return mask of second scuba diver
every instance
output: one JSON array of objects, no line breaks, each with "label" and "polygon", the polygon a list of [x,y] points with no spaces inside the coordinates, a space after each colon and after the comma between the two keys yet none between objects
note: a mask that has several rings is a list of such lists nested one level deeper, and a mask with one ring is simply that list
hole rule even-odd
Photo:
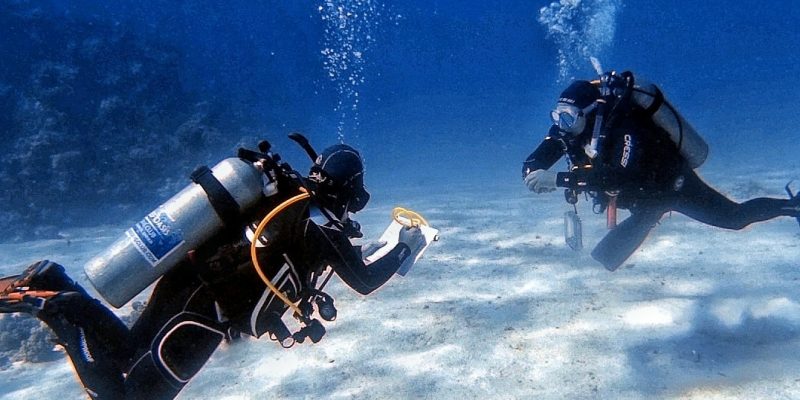
[{"label": "second scuba diver", "polygon": [[[568,202],[575,204],[579,193],[588,193],[594,198],[596,212],[609,211],[609,231],[592,252],[592,256],[609,270],[615,270],[630,257],[665,213],[673,210],[701,222],[726,229],[739,230],[753,223],[783,216],[800,218],[800,196],[795,196],[787,186],[790,199],[756,198],[740,203],[730,200],[705,183],[694,170],[706,158],[707,146],[667,101],[655,85],[634,85],[634,74],[609,72],[594,82],[576,80],[561,93],[551,116],[553,124],[545,138],[523,163],[522,174],[526,186],[535,193],[552,192],[558,187],[566,188],[565,193]],[[566,156],[570,167],[568,172],[557,172],[549,170],[562,156]],[[621,223],[615,224],[616,208],[629,210],[631,215]]]},{"label": "second scuba diver", "polygon": [[[307,179],[299,175],[268,153],[247,152],[260,170],[276,179],[278,191],[264,189],[257,206],[241,218],[244,223],[216,234],[210,241],[188,253],[158,281],[143,312],[130,329],[109,309],[66,275],[62,266],[49,261],[35,262],[19,276],[0,283],[0,312],[30,312],[50,327],[66,350],[86,391],[94,399],[169,399],[175,397],[189,380],[199,371],[221,342],[241,333],[257,337],[267,334],[286,348],[303,340],[319,341],[325,331],[319,320],[312,317],[315,307],[320,318],[329,321],[337,317],[333,299],[321,290],[333,272],[358,293],[366,295],[386,283],[408,257],[412,257],[426,241],[417,227],[401,229],[398,244],[384,256],[366,266],[363,260],[368,254],[349,240],[361,236],[360,227],[348,217],[366,206],[369,196],[364,187],[362,157],[353,147],[341,144],[329,147],[317,156],[306,142],[305,149],[316,158]],[[304,327],[292,335],[280,317],[291,308]],[[277,207],[282,208],[269,223],[251,247],[257,222]],[[251,248],[257,249],[257,269],[251,259]],[[261,273],[278,289],[271,290]],[[333,270],[320,282],[328,265]]]}]

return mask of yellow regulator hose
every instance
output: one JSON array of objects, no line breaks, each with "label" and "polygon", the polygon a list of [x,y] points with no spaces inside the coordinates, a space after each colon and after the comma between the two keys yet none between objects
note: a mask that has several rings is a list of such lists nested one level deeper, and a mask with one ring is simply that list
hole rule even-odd
[{"label": "yellow regulator hose", "polygon": [[250,251],[253,264],[256,272],[269,289],[299,316],[303,315],[299,307],[291,301],[284,293],[280,292],[263,272],[258,261],[256,252],[258,239],[261,235],[264,229],[274,216],[293,204],[310,197],[310,194],[303,190],[304,192],[288,199],[269,212],[262,220],[259,224],[254,233],[253,239],[251,243]]}]

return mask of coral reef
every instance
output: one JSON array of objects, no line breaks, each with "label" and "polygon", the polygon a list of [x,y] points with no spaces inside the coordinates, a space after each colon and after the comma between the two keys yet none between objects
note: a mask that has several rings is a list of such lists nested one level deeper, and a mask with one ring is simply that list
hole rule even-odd
[{"label": "coral reef", "polygon": [[226,140],[220,121],[230,122],[223,105],[211,104],[182,87],[180,80],[181,51],[159,41],[157,37],[146,37],[104,20],[47,15],[32,2],[0,2],[0,23],[5,34],[0,35],[0,52],[5,55],[0,71],[0,150],[4,156],[0,161],[0,203],[0,242],[57,237],[59,227],[89,225],[126,215],[131,208],[152,207],[150,199],[174,192],[188,182],[186,177],[196,165],[206,161],[213,152],[233,147],[236,138]]},{"label": "coral reef", "polygon": [[0,319],[0,369],[8,368],[15,361],[43,362],[50,361],[60,358],[61,354],[54,350],[56,340],[51,331],[42,323],[29,315],[19,314],[1,314]]}]

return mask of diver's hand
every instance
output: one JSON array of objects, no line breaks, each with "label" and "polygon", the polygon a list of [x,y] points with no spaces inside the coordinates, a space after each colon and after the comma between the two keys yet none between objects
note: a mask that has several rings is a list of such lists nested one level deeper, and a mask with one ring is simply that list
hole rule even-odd
[{"label": "diver's hand", "polygon": [[362,254],[362,258],[367,258],[386,245],[388,243],[385,241],[373,241],[361,247]]},{"label": "diver's hand", "polygon": [[411,249],[412,253],[416,253],[425,243],[425,238],[420,228],[418,227],[405,227],[401,229],[399,235],[399,242],[407,245]]},{"label": "diver's hand", "polygon": [[524,181],[529,190],[536,193],[543,193],[555,191],[556,187],[557,173],[541,169],[538,169],[531,172],[525,177]]}]

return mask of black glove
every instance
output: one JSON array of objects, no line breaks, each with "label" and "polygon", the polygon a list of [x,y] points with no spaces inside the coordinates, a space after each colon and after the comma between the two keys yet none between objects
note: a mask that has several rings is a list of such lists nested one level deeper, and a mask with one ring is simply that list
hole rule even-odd
[{"label": "black glove", "polygon": [[425,243],[425,238],[420,228],[418,227],[405,227],[400,230],[398,242],[406,244],[410,248],[412,253],[416,253],[419,249],[423,247]]}]

